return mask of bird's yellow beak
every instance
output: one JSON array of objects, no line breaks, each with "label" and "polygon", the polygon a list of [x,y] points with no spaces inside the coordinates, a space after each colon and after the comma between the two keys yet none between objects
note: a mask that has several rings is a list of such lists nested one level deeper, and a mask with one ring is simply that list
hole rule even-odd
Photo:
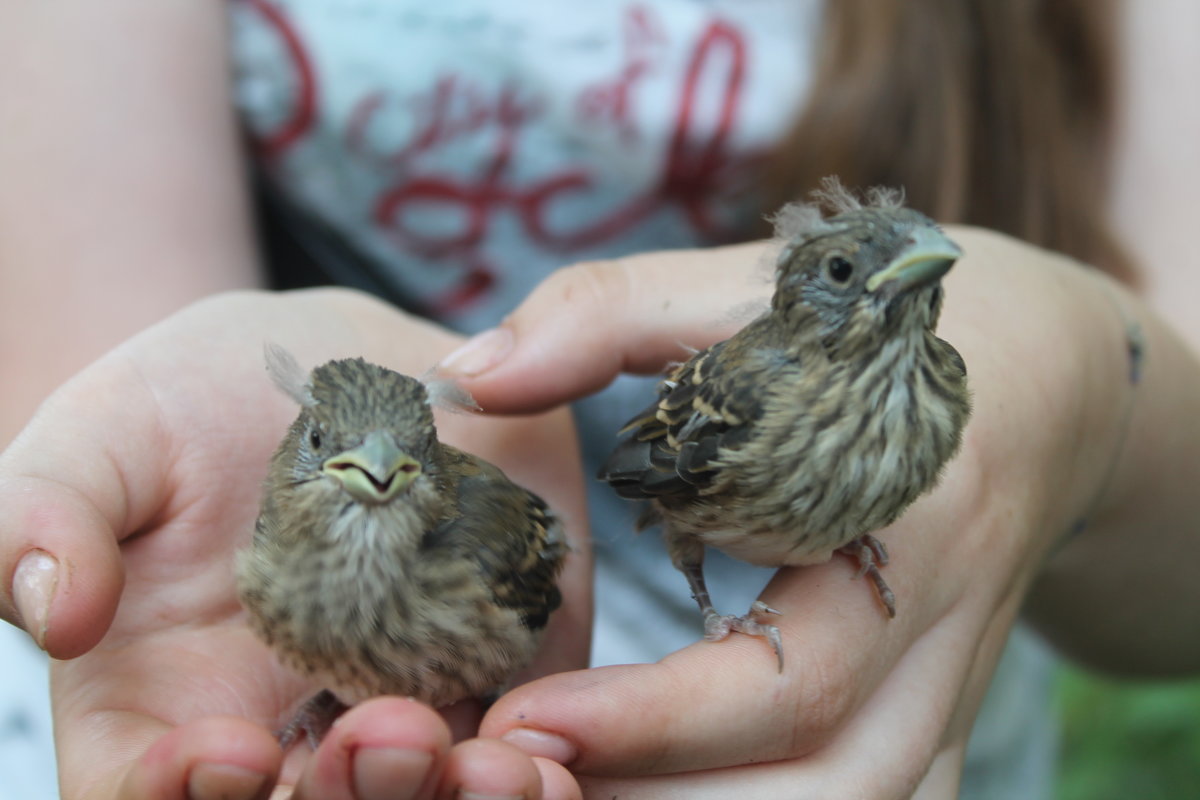
[{"label": "bird's yellow beak", "polygon": [[378,430],[367,435],[361,445],[331,458],[322,463],[322,472],[338,481],[351,496],[364,503],[379,504],[385,503],[409,485],[422,471],[418,461],[402,451],[389,435]]},{"label": "bird's yellow beak", "polygon": [[932,283],[946,274],[954,263],[962,254],[961,249],[940,232],[930,227],[920,227],[911,236],[911,243],[887,266],[869,277],[866,283],[867,291],[873,292],[885,285],[890,286],[895,295]]}]

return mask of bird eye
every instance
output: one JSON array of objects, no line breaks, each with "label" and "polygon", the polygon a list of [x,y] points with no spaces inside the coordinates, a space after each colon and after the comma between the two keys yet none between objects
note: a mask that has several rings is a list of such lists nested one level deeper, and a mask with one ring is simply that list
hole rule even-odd
[{"label": "bird eye", "polygon": [[309,433],[309,440],[310,444],[313,449],[319,449],[321,445],[321,436],[319,430],[314,426]]},{"label": "bird eye", "polygon": [[837,283],[845,283],[849,280],[853,273],[853,265],[843,257],[837,256],[830,258],[827,264],[827,271],[830,278]]}]

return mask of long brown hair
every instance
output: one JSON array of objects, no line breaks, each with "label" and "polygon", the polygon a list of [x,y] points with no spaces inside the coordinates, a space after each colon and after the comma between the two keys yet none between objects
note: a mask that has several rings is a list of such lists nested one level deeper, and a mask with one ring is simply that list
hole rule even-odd
[{"label": "long brown hair", "polygon": [[1135,275],[1105,220],[1115,58],[1114,4],[1106,0],[829,0],[826,5],[815,85],[802,115],[766,171],[767,188],[776,204],[809,192],[826,174],[837,174],[847,186],[885,185],[904,188],[909,204],[943,221],[986,226],[1074,256],[1129,282]]}]

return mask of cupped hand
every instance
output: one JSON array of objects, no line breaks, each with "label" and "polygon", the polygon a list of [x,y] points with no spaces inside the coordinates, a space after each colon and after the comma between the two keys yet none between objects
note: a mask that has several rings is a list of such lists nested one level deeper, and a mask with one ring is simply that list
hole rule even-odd
[{"label": "cupped hand", "polygon": [[[0,460],[0,559],[6,578],[0,615],[24,627],[55,659],[51,677],[61,785],[64,798],[258,798],[291,786],[297,798],[456,797],[458,792],[533,798],[578,797],[578,787],[562,767],[497,741],[454,741],[474,731],[479,709],[456,709],[443,717],[415,702],[388,697],[362,704],[345,714],[314,754],[296,746],[285,761],[271,733],[313,689],[283,669],[247,628],[234,593],[232,554],[250,535],[268,459],[297,411],[269,382],[263,366],[263,344],[271,340],[291,349],[306,368],[333,357],[358,355],[418,376],[458,343],[454,336],[354,292],[324,290],[277,295],[258,293],[224,295],[199,303],[119,347],[55,392]],[[581,482],[570,420],[564,411],[535,417],[499,420],[464,414],[438,415],[442,438],[499,464],[517,481],[542,494],[564,519],[574,548],[562,579],[567,601],[552,619],[545,647],[529,677],[585,664],[591,600]]]},{"label": "cupped hand", "polygon": [[[580,777],[588,798],[956,797],[964,743],[1027,586],[1054,540],[1069,528],[1096,496],[1120,429],[1119,404],[1087,402],[1123,380],[1123,329],[1103,288],[1076,265],[996,235],[960,229],[951,232],[967,253],[947,280],[947,299],[939,334],[958,347],[968,366],[975,408],[963,448],[934,492],[918,501],[900,521],[880,534],[893,556],[884,573],[897,598],[897,618],[889,621],[848,560],[780,570],[761,597],[777,610],[787,664],[781,675],[765,642],[736,634],[719,643],[699,642],[652,664],[608,667],[547,677],[507,694],[489,712],[480,731],[566,765]],[[660,253],[566,269],[548,279],[500,328],[475,338],[444,362],[444,370],[461,375],[482,405],[493,412],[544,408],[607,384],[620,371],[647,373],[728,335],[769,292],[762,268],[762,244],[705,251]],[[645,625],[655,625],[655,608],[645,609]]]}]

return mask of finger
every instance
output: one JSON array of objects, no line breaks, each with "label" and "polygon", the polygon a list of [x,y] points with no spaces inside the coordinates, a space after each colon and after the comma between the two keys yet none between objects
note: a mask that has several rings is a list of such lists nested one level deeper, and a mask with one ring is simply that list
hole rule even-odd
[{"label": "finger", "polygon": [[[89,371],[57,391],[0,460],[0,505],[6,512],[0,519],[0,572],[8,577],[0,598],[0,615],[24,627],[53,657],[70,658],[87,650],[101,638],[111,622],[124,580],[116,542],[123,534],[147,519],[164,492],[165,452],[152,398],[116,359],[111,369]],[[93,419],[107,419],[103,428],[89,423]],[[128,475],[138,475],[138,480],[127,482]]]},{"label": "finger", "polygon": [[558,763],[544,758],[534,757],[533,762],[539,772],[542,784],[543,800],[583,800],[582,788],[576,778],[565,767]]},{"label": "finger", "polygon": [[[974,640],[975,624],[968,614],[959,614],[918,640],[868,700],[825,744],[800,758],[693,772],[636,777],[589,777],[579,779],[588,796],[605,797],[619,796],[624,800],[675,798],[702,800],[736,797],[740,800],[772,800],[781,796],[801,800],[835,797],[853,797],[868,800],[907,800],[916,794],[924,800],[950,800],[956,796],[965,737],[946,739],[947,724],[962,706],[977,705],[978,697],[961,692],[969,670],[974,664],[985,677],[990,670],[985,659],[975,659],[962,640]],[[726,729],[726,743],[737,737]]]},{"label": "finger", "polygon": [[375,699],[355,706],[337,721],[305,765],[295,785],[294,800],[383,800],[396,797],[411,797],[415,799],[433,798],[451,742],[449,729],[443,719],[432,709],[414,700],[390,697]]},{"label": "finger", "polygon": [[[59,485],[36,479],[0,479],[0,507],[6,511],[0,518],[0,563],[6,571],[5,590],[0,593],[0,616],[26,630],[38,645],[57,658],[71,658],[89,649],[103,634],[111,622],[123,582],[123,571],[117,545],[100,513],[84,496]],[[99,530],[108,535],[92,535]]]},{"label": "finger", "polygon": [[[854,571],[848,560],[838,559],[825,566],[781,571],[763,595],[768,604],[785,612],[775,621],[781,629],[786,665],[781,675],[769,645],[760,638],[735,634],[720,642],[699,642],[653,665],[619,666],[550,676],[500,698],[480,727],[482,735],[503,737],[531,753],[556,760],[584,774],[641,774],[666,773],[791,758],[821,748],[876,688],[888,669],[924,622],[914,612],[889,622],[876,606],[869,588],[851,579]],[[907,586],[899,574],[890,576],[899,594]],[[804,613],[804,609],[824,609],[822,614]]]},{"label": "finger", "polygon": [[498,798],[524,798],[528,800],[537,800],[544,797],[540,773],[530,757],[518,749],[499,740],[473,739],[457,744],[448,756],[436,797],[440,800],[458,800],[463,797]]},{"label": "finger", "polygon": [[[770,273],[762,268],[765,245],[757,243],[697,251],[669,251],[581,265],[558,271],[541,284],[500,327],[477,336],[441,362],[444,373],[459,377],[485,411],[506,413],[539,410],[588,394],[605,386],[620,372],[651,373],[686,353],[685,347],[704,347],[729,335],[753,316],[745,307],[757,300],[760,311],[770,293]],[[680,291],[683,286],[702,291]]]},{"label": "finger", "polygon": [[154,731],[148,726],[144,733],[159,736],[141,755],[122,770],[83,785],[71,777],[95,772],[76,768],[68,762],[60,764],[63,797],[67,800],[85,797],[112,797],[118,800],[259,800],[269,796],[279,769],[281,754],[273,738],[263,729],[245,720],[231,717],[210,717],[171,729],[161,725]]}]

